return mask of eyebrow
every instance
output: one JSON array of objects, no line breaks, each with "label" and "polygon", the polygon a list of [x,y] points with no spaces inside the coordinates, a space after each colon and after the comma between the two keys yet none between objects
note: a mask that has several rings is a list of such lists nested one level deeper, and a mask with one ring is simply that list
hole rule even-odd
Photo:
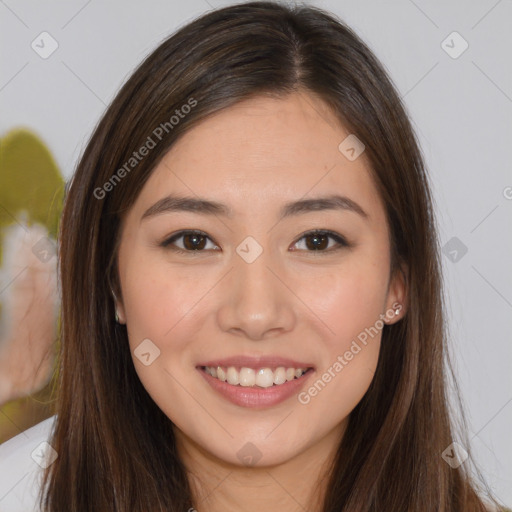
[{"label": "eyebrow", "polygon": [[[234,217],[231,210],[227,205],[218,202],[196,197],[185,197],[173,195],[168,195],[158,201],[144,212],[141,218],[141,221],[147,218],[166,213],[175,212],[192,212],[204,215],[218,215],[230,218]],[[335,195],[308,199],[303,199],[285,204],[280,211],[280,220],[288,217],[315,211],[332,210],[350,211],[359,215],[365,219],[369,219],[369,216],[360,205],[351,199],[345,196]]]}]

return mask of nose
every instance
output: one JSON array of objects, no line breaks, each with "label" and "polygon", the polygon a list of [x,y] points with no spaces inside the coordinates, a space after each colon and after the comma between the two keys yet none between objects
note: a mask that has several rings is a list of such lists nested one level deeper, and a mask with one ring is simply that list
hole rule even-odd
[{"label": "nose", "polygon": [[242,336],[254,341],[266,339],[292,330],[296,322],[298,305],[299,301],[294,295],[286,278],[276,265],[272,263],[264,251],[254,262],[248,263],[236,255],[234,259],[234,267],[223,282],[217,314],[218,324],[223,331]]}]

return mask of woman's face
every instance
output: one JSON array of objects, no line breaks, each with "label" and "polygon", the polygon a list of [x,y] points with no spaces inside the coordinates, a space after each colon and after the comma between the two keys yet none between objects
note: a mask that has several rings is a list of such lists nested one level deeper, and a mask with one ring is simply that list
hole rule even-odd
[{"label": "woman's face", "polygon": [[[284,99],[259,98],[246,100],[207,119],[186,133],[157,166],[123,221],[118,259],[121,294],[118,304],[120,321],[126,324],[135,369],[149,395],[174,424],[179,439],[229,464],[262,466],[282,463],[318,446],[328,437],[342,435],[348,416],[367,391],[377,366],[383,322],[392,323],[403,316],[393,311],[404,299],[403,281],[390,277],[390,251],[385,210],[369,174],[365,153],[350,139],[341,144],[349,135],[320,100],[310,94],[295,93]],[[297,379],[289,369],[313,368]],[[206,375],[202,367],[212,363],[218,376]],[[198,230],[199,234],[180,232]]]}]

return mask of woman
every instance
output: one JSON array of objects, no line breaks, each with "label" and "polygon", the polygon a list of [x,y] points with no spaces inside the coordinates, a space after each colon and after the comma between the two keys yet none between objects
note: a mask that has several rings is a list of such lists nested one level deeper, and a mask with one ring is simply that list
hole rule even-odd
[{"label": "woman", "polygon": [[438,246],[431,194],[418,144],[397,92],[376,57],[352,31],[333,16],[312,7],[292,7],[256,1],[210,12],[184,27],[160,45],[131,76],[100,121],[82,157],[67,194],[60,232],[60,269],[62,284],[62,343],[57,416],[50,444],[59,456],[47,467],[42,510],[179,511],[255,510],[374,511],[486,511],[486,506],[469,473],[468,440],[453,431],[446,393],[444,315]]}]

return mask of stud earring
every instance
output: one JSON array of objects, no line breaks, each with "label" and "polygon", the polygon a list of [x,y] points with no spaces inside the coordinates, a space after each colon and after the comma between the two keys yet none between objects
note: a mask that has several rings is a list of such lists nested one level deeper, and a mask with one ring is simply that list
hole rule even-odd
[{"label": "stud earring", "polygon": [[117,308],[115,311],[115,319],[116,323],[118,323],[119,325],[120,321],[119,323],[119,318]]}]

